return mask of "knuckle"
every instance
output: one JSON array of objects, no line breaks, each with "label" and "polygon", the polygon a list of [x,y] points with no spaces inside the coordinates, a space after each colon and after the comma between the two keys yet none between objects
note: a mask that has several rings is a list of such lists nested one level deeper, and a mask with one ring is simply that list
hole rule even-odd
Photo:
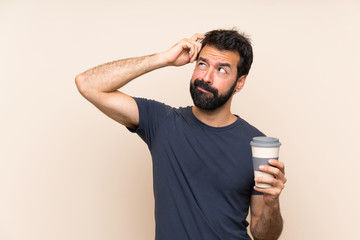
[{"label": "knuckle", "polygon": [[277,168],[274,170],[274,174],[276,175],[279,175],[281,171]]},{"label": "knuckle", "polygon": [[278,181],[274,178],[272,178],[270,182],[270,184],[275,185],[277,182]]},{"label": "knuckle", "polygon": [[278,189],[275,189],[274,193],[275,191],[275,195],[280,195],[281,191],[281,190],[277,188]]},{"label": "knuckle", "polygon": [[261,167],[261,171],[269,171],[270,170],[270,166],[266,165],[262,165]]}]

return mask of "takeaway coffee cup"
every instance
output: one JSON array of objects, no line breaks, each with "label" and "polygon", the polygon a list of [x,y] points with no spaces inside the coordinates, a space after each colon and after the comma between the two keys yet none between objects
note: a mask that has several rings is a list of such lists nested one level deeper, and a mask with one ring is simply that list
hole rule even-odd
[{"label": "takeaway coffee cup", "polygon": [[[252,151],[252,157],[253,161],[254,173],[255,177],[274,177],[273,175],[260,171],[259,166],[262,165],[269,165],[268,162],[269,159],[278,159],[279,154],[279,150],[281,143],[280,143],[278,138],[261,136],[259,137],[254,137],[252,141],[250,143]],[[256,183],[256,186],[259,187],[263,188],[267,188],[271,187],[271,185],[266,183]]]}]

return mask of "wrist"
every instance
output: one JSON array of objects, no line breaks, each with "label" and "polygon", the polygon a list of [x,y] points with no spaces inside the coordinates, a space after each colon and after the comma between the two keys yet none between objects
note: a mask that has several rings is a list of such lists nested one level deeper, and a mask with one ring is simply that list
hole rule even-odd
[{"label": "wrist", "polygon": [[265,203],[263,210],[263,214],[262,214],[265,219],[277,219],[277,221],[281,220],[282,219],[280,209],[280,205],[278,201],[275,205],[275,203],[271,205],[266,205]]},{"label": "wrist", "polygon": [[159,67],[161,67],[172,66],[172,62],[168,59],[166,54],[165,52],[161,52],[154,55],[154,56],[156,59],[157,64],[158,62]]},{"label": "wrist", "polygon": [[265,207],[267,207],[265,208],[269,210],[267,211],[278,211],[280,208],[280,204],[279,199],[274,199],[273,201],[269,202],[265,202],[264,208]]}]

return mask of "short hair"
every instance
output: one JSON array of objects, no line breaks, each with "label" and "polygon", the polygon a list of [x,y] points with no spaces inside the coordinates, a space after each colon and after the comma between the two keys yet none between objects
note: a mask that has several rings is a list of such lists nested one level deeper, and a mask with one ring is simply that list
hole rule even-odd
[{"label": "short hair", "polygon": [[239,54],[240,60],[237,65],[237,79],[243,75],[247,75],[251,67],[253,60],[253,53],[250,38],[244,33],[240,33],[235,30],[231,30],[219,29],[210,31],[205,34],[205,38],[201,41],[202,45],[200,50],[198,56],[203,48],[207,45],[212,46],[220,50],[224,50],[235,51]]}]

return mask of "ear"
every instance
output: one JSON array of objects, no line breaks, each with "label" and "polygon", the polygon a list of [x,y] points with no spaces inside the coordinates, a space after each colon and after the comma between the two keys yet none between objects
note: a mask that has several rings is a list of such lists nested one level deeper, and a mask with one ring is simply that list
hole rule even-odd
[{"label": "ear", "polygon": [[247,75],[244,75],[240,76],[238,80],[235,88],[235,92],[240,92],[240,91],[243,87],[245,83]]}]

